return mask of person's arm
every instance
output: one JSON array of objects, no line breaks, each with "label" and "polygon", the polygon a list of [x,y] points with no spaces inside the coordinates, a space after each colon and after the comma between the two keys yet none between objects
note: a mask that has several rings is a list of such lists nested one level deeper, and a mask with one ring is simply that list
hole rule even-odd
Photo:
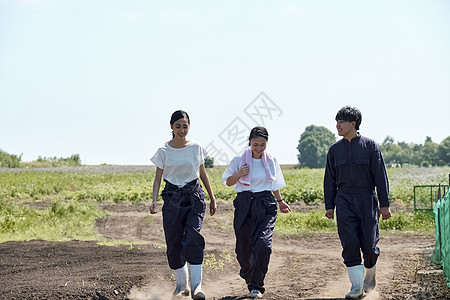
[{"label": "person's arm", "polygon": [[216,203],[216,202],[210,183],[209,178],[206,172],[204,164],[202,164],[199,169],[200,177],[200,178],[204,185],[210,198],[210,214],[212,217],[215,213],[217,208]]},{"label": "person's arm", "polygon": [[248,175],[250,170],[249,166],[246,164],[244,165],[242,165],[236,173],[226,179],[226,185],[228,186],[232,186],[236,184],[240,177]]},{"label": "person's arm", "polygon": [[379,216],[382,216],[382,220],[388,220],[391,216],[389,200],[389,184],[386,170],[384,160],[377,144],[374,142],[374,149],[372,155],[371,167],[373,176],[375,179],[375,184],[380,205]]},{"label": "person's arm", "polygon": [[153,185],[152,203],[150,207],[150,213],[153,214],[157,213],[156,209],[157,207],[157,200],[160,188],[163,171],[163,169],[158,168],[157,167]]},{"label": "person's arm", "polygon": [[280,190],[275,190],[277,191],[273,191],[274,196],[278,204],[279,208],[282,213],[287,213],[291,211],[290,206],[283,200],[281,195]]},{"label": "person's arm", "polygon": [[327,155],[327,159],[324,178],[324,196],[326,213],[325,216],[329,219],[334,219],[334,214],[335,200],[337,188],[336,181],[336,176],[333,164],[334,163],[332,157],[331,151],[331,147]]}]

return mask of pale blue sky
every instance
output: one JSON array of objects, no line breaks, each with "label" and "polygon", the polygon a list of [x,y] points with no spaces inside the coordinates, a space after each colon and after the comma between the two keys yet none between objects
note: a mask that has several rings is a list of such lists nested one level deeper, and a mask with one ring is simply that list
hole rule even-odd
[{"label": "pale blue sky", "polygon": [[220,135],[237,117],[250,127],[257,125],[245,113],[245,108],[263,91],[280,110],[265,123],[270,135],[268,149],[278,157],[281,163],[296,163],[298,139],[306,126],[313,124],[326,127],[335,133],[335,113],[344,105],[358,106],[363,114],[361,133],[381,143],[388,134],[401,141],[423,143],[427,135],[438,143],[450,134],[450,1],[180,1],[104,1],[0,0],[0,148],[10,153],[23,154],[23,161],[35,160],[38,155],[64,157],[78,152],[85,164],[150,164],[149,159],[162,143],[170,139],[169,117],[174,110],[185,109],[191,116],[190,137],[205,145],[212,144],[233,156]]}]

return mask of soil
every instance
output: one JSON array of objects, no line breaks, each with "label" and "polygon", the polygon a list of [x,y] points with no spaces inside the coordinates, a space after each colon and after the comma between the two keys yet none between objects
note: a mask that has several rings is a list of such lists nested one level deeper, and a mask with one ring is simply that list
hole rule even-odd
[{"label": "soil", "polygon": [[[106,237],[129,241],[129,245],[113,246],[100,245],[93,241],[81,241],[57,242],[38,240],[23,242],[6,242],[0,244],[0,299],[108,299],[161,300],[170,299],[175,282],[167,263],[161,213],[149,216],[147,204],[134,205],[122,203],[108,205],[104,204],[102,208],[112,213],[107,217],[97,221],[98,232]],[[351,287],[341,256],[341,246],[336,233],[322,233],[291,237],[276,234],[273,243],[273,252],[265,282],[266,288],[265,299],[342,299]],[[450,294],[441,271],[430,265],[430,259],[434,246],[434,236],[408,232],[388,232],[382,231],[379,246],[382,252],[377,267],[377,287],[363,299],[450,299]],[[232,205],[219,202],[218,214],[212,217],[206,215],[202,233],[206,240],[203,287],[208,299],[229,300],[247,299],[248,293],[245,283],[238,275],[239,270],[234,253],[234,234],[232,228]],[[297,211],[321,208],[316,205],[310,206],[297,202],[291,207]]]}]

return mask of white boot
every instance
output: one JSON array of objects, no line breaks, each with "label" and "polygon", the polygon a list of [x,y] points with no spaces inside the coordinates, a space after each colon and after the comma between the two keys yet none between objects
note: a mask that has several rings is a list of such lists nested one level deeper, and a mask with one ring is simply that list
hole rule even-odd
[{"label": "white boot", "polygon": [[368,292],[372,291],[375,287],[376,283],[375,274],[376,276],[376,265],[375,265],[371,268],[365,268],[366,272],[365,278],[364,281],[364,292],[368,293]]},{"label": "white boot", "polygon": [[192,265],[191,263],[190,268],[190,279],[192,294],[192,299],[197,300],[202,300],[206,299],[205,295],[203,294],[201,290],[202,274],[202,264],[196,265]]},{"label": "white boot", "polygon": [[174,270],[174,274],[176,281],[176,288],[173,294],[174,296],[178,297],[189,296],[190,291],[188,287],[188,268],[186,263],[184,266],[178,269]]},{"label": "white boot", "polygon": [[351,291],[347,294],[345,296],[346,299],[356,299],[360,298],[363,294],[364,269],[364,265],[356,265],[358,266],[349,267],[347,268],[349,277],[352,284]]}]

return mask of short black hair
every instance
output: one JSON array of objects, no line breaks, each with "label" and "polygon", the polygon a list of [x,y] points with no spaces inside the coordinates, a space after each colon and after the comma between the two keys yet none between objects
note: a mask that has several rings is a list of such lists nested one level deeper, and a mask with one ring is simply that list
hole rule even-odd
[{"label": "short black hair", "polygon": [[268,136],[269,136],[266,128],[261,126],[255,126],[251,131],[248,139],[249,141],[249,147],[251,144],[251,139],[259,137],[261,137],[268,141]]},{"label": "short black hair", "polygon": [[356,130],[358,130],[362,120],[362,115],[359,109],[355,107],[348,106],[344,106],[346,107],[343,107],[338,111],[335,119],[336,121],[341,120],[350,122],[354,121],[356,122],[355,127]]}]

